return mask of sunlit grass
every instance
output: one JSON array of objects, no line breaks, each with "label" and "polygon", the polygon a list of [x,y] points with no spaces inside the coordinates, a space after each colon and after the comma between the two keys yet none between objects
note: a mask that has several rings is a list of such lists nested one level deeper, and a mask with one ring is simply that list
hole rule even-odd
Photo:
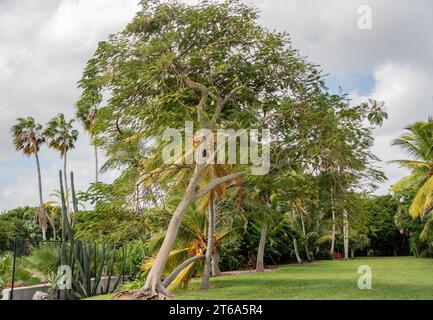
[{"label": "sunlit grass", "polygon": [[[198,290],[200,282],[196,280],[192,282],[190,290],[177,290],[175,299],[190,300],[316,300],[391,300],[399,299],[406,300],[433,300],[433,259],[419,259],[407,257],[409,258],[361,258],[349,261],[324,261],[308,264],[283,266],[272,272],[259,274],[253,273],[213,278],[211,282],[212,290]],[[360,276],[357,272],[359,267],[368,264],[372,269],[372,290],[360,290],[357,285]],[[89,300],[109,300],[113,295],[90,298]]]},{"label": "sunlit grass", "polygon": [[[176,299],[203,299],[228,300],[232,299],[261,300],[271,299],[280,300],[308,300],[313,299],[344,300],[364,299],[368,300],[421,299],[433,299],[433,259],[397,258],[361,258],[349,261],[325,261],[309,264],[282,267],[271,273],[257,274],[255,273],[217,278],[212,278],[212,290],[196,290],[199,282],[194,282],[188,291],[178,289]],[[372,268],[372,290],[360,290],[357,285],[360,276],[357,272],[358,266],[367,265]]]}]

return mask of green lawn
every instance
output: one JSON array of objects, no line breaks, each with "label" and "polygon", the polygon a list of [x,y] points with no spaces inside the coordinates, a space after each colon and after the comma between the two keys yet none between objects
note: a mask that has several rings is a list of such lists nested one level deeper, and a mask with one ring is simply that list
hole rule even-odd
[{"label": "green lawn", "polygon": [[[199,286],[199,281],[193,281],[190,290],[177,290],[175,299],[188,300],[313,300],[321,299],[340,300],[351,300],[362,299],[366,300],[425,299],[433,300],[433,259],[399,258],[360,258],[350,261],[324,261],[315,263],[299,265],[292,265],[279,268],[275,271],[261,274],[254,273],[232,276],[213,278],[211,283],[213,288],[205,291],[195,289]],[[366,264],[372,268],[372,290],[359,290],[357,284],[359,276],[357,272],[358,267]],[[90,300],[106,300],[113,296],[107,296],[95,297]]]},{"label": "green lawn", "polygon": [[[180,290],[176,292],[176,299],[197,299],[206,300],[213,299],[217,300],[221,299],[226,300],[234,299],[257,300],[273,299],[277,300],[328,299],[352,300],[357,299],[384,299],[388,300],[397,299],[433,299],[433,259],[397,258],[361,258],[349,261],[326,261],[301,265],[293,265],[282,267],[274,272],[261,274],[256,273],[216,278],[212,279],[212,284],[215,288],[206,291],[194,290],[198,283],[194,282],[191,290],[186,291]],[[359,290],[357,284],[359,276],[357,272],[358,267],[364,265],[369,265],[372,269],[372,290]]]}]

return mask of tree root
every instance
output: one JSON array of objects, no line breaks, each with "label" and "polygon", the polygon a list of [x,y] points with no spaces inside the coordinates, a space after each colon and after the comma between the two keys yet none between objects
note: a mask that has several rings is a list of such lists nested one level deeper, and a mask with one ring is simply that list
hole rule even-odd
[{"label": "tree root", "polygon": [[155,289],[142,288],[142,289],[134,291],[122,291],[116,294],[111,300],[144,300],[148,301],[159,300],[167,300],[174,295],[168,291],[165,287],[160,284],[155,286]]},{"label": "tree root", "polygon": [[109,300],[142,300],[146,301],[159,300],[167,300],[168,297],[165,296],[161,294],[154,292],[150,290],[139,290],[135,291],[123,291],[118,293]]}]

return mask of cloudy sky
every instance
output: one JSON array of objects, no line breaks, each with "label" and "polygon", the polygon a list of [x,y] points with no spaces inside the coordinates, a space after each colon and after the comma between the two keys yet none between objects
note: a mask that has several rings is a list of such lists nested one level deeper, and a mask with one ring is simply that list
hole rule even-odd
[{"label": "cloudy sky", "polygon": [[[433,113],[433,39],[429,34],[433,28],[433,2],[426,0],[409,1],[401,0],[344,0],[248,0],[262,11],[261,23],[269,28],[290,32],[295,47],[314,62],[321,65],[328,75],[328,85],[333,91],[340,87],[357,101],[372,97],[386,103],[390,118],[376,134],[375,153],[384,161],[405,157],[398,149],[390,146],[390,142],[400,134],[403,128],[412,122],[425,119]],[[17,117],[32,116],[39,122],[45,123],[53,116],[63,111],[70,118],[74,112],[74,104],[80,93],[76,86],[86,62],[95,50],[97,42],[105,39],[107,35],[121,30],[138,9],[138,0],[0,0],[0,211],[23,205],[37,204],[37,183],[33,159],[29,159],[14,151],[11,141],[9,129]],[[84,190],[93,177],[92,150],[87,136],[83,133],[80,137],[77,149],[70,154],[70,169],[76,172],[79,189]],[[61,161],[58,155],[44,148],[41,155],[45,199],[58,186],[57,173],[61,166]],[[381,186],[379,193],[386,193],[391,184],[406,174],[396,166],[382,164],[389,181]],[[372,10],[372,29],[358,29],[359,11],[361,5],[369,5]],[[115,178],[115,173],[103,175],[103,180],[108,182]]]}]

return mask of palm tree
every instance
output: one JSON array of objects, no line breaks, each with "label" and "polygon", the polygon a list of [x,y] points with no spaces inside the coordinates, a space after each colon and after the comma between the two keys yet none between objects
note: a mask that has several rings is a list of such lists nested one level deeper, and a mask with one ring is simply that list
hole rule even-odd
[{"label": "palm tree", "polygon": [[44,206],[42,190],[41,171],[39,159],[39,152],[41,145],[45,143],[45,138],[43,134],[43,129],[42,125],[36,123],[32,117],[25,118],[21,118],[17,119],[17,123],[11,129],[13,137],[13,143],[17,151],[21,151],[25,155],[29,157],[34,154],[36,160],[39,192],[39,201],[38,220],[42,233],[43,240],[46,240],[46,234],[47,224]]},{"label": "palm tree", "polygon": [[[63,169],[65,184],[65,188],[66,194],[68,194],[67,165],[67,152],[75,148],[75,143],[78,138],[78,131],[73,128],[73,124],[75,120],[66,121],[64,114],[60,114],[54,118],[47,124],[47,129],[43,132],[48,140],[49,147],[60,152],[60,156],[64,161],[64,169]],[[69,204],[67,198],[66,204],[68,212],[69,210]]]},{"label": "palm tree", "polygon": [[[216,250],[218,246],[222,241],[231,236],[236,236],[235,232],[243,227],[224,226],[223,229],[213,233],[212,242],[210,242],[208,238],[211,234],[208,229],[209,228],[208,215],[205,210],[200,210],[199,205],[193,206],[187,213],[179,229],[179,236],[176,243],[176,248],[170,252],[168,262],[164,273],[166,277],[163,284],[170,290],[174,290],[179,287],[188,288],[188,284],[196,272],[206,268],[206,259],[209,259],[209,253]],[[165,235],[165,231],[163,230],[157,233],[149,240],[150,248],[157,248]],[[150,257],[142,264],[142,270],[146,273],[149,271],[155,262],[155,257]],[[178,202],[178,196],[174,196],[167,203],[168,207],[173,211],[173,203]],[[213,191],[215,196],[218,191]],[[201,200],[203,205],[205,200]],[[209,243],[212,243],[210,248]]]},{"label": "palm tree", "polygon": [[398,146],[409,154],[413,158],[406,160],[397,160],[390,162],[399,164],[403,168],[409,169],[411,174],[397,182],[392,188],[392,192],[399,192],[405,190],[412,189],[418,191],[409,209],[409,213],[414,217],[423,217],[431,211],[433,207],[433,118],[429,118],[428,122],[417,122],[407,128],[407,132],[393,142],[393,146]]},{"label": "palm tree", "polygon": [[[92,108],[89,109],[79,106],[76,115],[77,119],[79,119],[83,125],[84,129],[88,132],[90,133],[90,131],[96,120],[98,109],[96,106]],[[99,182],[99,168],[98,153],[98,149],[96,144],[94,144],[95,169],[95,182]]]}]

